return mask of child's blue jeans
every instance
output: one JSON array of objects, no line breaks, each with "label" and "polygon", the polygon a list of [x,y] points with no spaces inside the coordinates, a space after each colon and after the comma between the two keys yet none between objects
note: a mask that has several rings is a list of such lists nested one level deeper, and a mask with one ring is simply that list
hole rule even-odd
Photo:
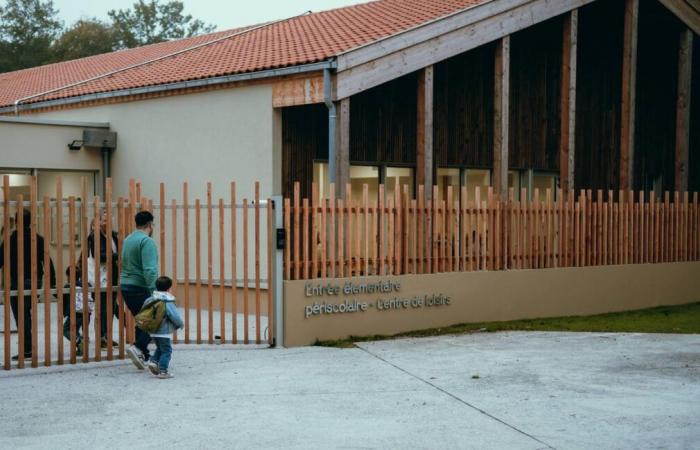
[{"label": "child's blue jeans", "polygon": [[170,338],[152,337],[153,341],[154,341],[156,346],[156,350],[151,359],[151,361],[157,363],[161,372],[167,372],[171,358],[172,354],[172,344]]}]

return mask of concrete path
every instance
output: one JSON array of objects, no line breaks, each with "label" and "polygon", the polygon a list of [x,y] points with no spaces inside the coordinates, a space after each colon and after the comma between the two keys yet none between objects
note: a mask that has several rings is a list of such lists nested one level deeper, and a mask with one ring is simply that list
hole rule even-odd
[{"label": "concrete path", "polygon": [[700,336],[627,334],[537,333],[518,332],[439,337],[366,343],[355,349],[304,348],[272,350],[222,346],[176,346],[172,366],[173,380],[156,380],[125,362],[0,372],[0,448],[218,448],[330,448],[523,449],[698,448],[700,437]]}]

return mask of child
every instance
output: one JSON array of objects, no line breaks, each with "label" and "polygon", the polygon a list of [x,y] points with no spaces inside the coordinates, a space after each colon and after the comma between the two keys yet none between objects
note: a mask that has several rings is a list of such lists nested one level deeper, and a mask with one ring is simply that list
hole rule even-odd
[{"label": "child", "polygon": [[[80,271],[76,269],[75,306],[76,330],[76,356],[82,356],[82,342],[83,338],[80,332],[83,324],[83,315],[84,311],[81,276]],[[64,317],[63,334],[66,339],[70,340],[70,330],[71,326],[70,315],[70,284],[68,283],[64,286],[63,305],[63,313]],[[92,294],[88,292],[88,321],[89,323],[91,314],[94,310],[94,300]],[[69,279],[70,275],[70,267],[66,269],[66,278]]]},{"label": "child", "polygon": [[169,277],[161,276],[156,281],[156,290],[149,299],[146,300],[143,306],[144,308],[151,303],[158,301],[165,301],[166,308],[166,312],[160,326],[156,332],[149,334],[156,345],[156,350],[147,366],[152,374],[162,379],[172,378],[172,376],[168,371],[169,364],[172,354],[172,334],[175,330],[183,327],[184,323],[177,310],[175,302],[175,298],[170,292],[172,285],[172,281]]}]

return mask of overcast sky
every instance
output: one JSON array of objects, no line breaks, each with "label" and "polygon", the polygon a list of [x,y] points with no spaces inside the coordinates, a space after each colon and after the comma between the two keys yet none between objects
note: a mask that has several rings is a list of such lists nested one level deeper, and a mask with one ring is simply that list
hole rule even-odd
[{"label": "overcast sky", "polygon": [[[310,10],[315,12],[358,3],[363,3],[368,0],[255,0],[251,1],[237,0],[184,0],[185,12],[208,23],[216,25],[217,29],[221,30],[294,16]],[[96,17],[102,19],[107,19],[107,11],[111,9],[125,9],[131,6],[136,0],[54,0],[54,7],[59,10],[59,17],[64,21],[65,25],[69,25],[82,17]],[[0,0],[0,4],[6,3]]]}]

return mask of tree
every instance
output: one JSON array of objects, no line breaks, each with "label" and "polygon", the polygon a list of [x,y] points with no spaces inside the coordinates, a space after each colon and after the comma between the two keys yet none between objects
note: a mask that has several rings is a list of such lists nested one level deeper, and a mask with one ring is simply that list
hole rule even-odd
[{"label": "tree", "polygon": [[53,46],[53,57],[55,61],[63,61],[80,58],[113,51],[117,46],[115,33],[111,26],[95,18],[90,19],[82,19],[77,21],[56,40]]},{"label": "tree", "polygon": [[41,65],[51,61],[51,44],[61,31],[62,24],[57,18],[58,11],[53,7],[53,1],[49,0],[43,2],[39,0],[7,0],[6,7],[0,7],[0,72],[3,72]]},{"label": "tree", "polygon": [[129,48],[211,32],[215,29],[214,25],[209,25],[198,19],[193,19],[191,15],[183,15],[184,4],[180,1],[171,1],[161,4],[159,0],[139,1],[133,4],[132,9],[122,10],[111,10],[107,13],[111,20],[118,48]]}]

